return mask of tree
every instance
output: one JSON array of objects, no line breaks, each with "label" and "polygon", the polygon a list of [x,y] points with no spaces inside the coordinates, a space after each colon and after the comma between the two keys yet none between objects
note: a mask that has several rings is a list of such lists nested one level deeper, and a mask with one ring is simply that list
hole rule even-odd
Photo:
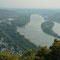
[{"label": "tree", "polygon": [[50,46],[51,52],[51,56],[52,60],[56,59],[54,60],[60,60],[60,40],[55,39],[53,44],[54,45]]}]

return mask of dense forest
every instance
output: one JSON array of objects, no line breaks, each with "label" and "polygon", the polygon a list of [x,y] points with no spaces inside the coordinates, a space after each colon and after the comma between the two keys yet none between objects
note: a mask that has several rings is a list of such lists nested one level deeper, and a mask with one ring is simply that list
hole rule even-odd
[{"label": "dense forest", "polygon": [[54,42],[49,48],[45,47],[40,48],[39,50],[35,49],[31,49],[25,52],[24,52],[22,56],[20,56],[16,54],[8,54],[8,52],[2,53],[1,51],[0,54],[0,60],[60,60],[60,41],[56,39],[54,39]]}]

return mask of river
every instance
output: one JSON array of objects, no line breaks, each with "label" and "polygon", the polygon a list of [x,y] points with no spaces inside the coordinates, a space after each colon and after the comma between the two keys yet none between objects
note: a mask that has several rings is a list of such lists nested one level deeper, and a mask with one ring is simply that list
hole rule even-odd
[{"label": "river", "polygon": [[41,46],[45,46],[49,47],[53,42],[54,41],[54,37],[51,36],[43,32],[41,28],[41,24],[47,20],[43,20],[45,19],[41,16],[37,14],[32,14],[34,15],[31,15],[30,19],[30,23],[28,23],[25,27],[21,28],[22,27],[17,27],[17,31],[21,34],[25,36],[27,38],[32,42],[38,46],[40,45]]},{"label": "river", "polygon": [[54,22],[54,24],[53,31],[58,34],[59,37],[60,35],[60,23]]}]

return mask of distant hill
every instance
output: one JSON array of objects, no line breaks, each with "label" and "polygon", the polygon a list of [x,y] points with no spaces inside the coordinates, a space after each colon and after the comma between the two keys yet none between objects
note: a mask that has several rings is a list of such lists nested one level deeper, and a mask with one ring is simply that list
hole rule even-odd
[{"label": "distant hill", "polygon": [[47,18],[47,20],[54,21],[60,23],[60,12],[56,13],[51,16]]}]

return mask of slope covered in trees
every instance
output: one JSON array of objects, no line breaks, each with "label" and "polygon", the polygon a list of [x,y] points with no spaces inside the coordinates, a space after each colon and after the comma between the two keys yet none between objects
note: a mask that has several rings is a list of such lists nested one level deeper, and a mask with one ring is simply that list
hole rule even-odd
[{"label": "slope covered in trees", "polygon": [[37,48],[37,46],[31,42],[30,43],[29,39],[25,38],[24,35],[19,34],[19,32],[17,32],[17,27],[23,27],[30,22],[30,14],[26,14],[20,13],[17,12],[12,10],[8,10],[0,9],[0,51],[5,52],[5,51],[9,51],[9,53],[18,53],[19,51],[23,52],[28,50],[29,49],[33,48]]},{"label": "slope covered in trees", "polygon": [[0,60],[60,60],[60,40],[54,39],[54,43],[52,44],[53,45],[48,48],[47,47],[43,47],[39,50],[33,49],[29,50],[24,53],[23,54],[22,56],[18,56],[17,54],[14,55],[13,53],[12,55],[7,53],[8,52],[4,53],[0,52]]},{"label": "slope covered in trees", "polygon": [[32,48],[37,48],[37,46],[35,45],[27,39],[22,35],[17,32],[17,27],[14,25],[3,22],[1,23],[0,24],[0,43],[1,41],[0,46],[0,51],[4,51],[2,52],[6,51],[13,52],[17,53],[20,49],[22,52]]}]

